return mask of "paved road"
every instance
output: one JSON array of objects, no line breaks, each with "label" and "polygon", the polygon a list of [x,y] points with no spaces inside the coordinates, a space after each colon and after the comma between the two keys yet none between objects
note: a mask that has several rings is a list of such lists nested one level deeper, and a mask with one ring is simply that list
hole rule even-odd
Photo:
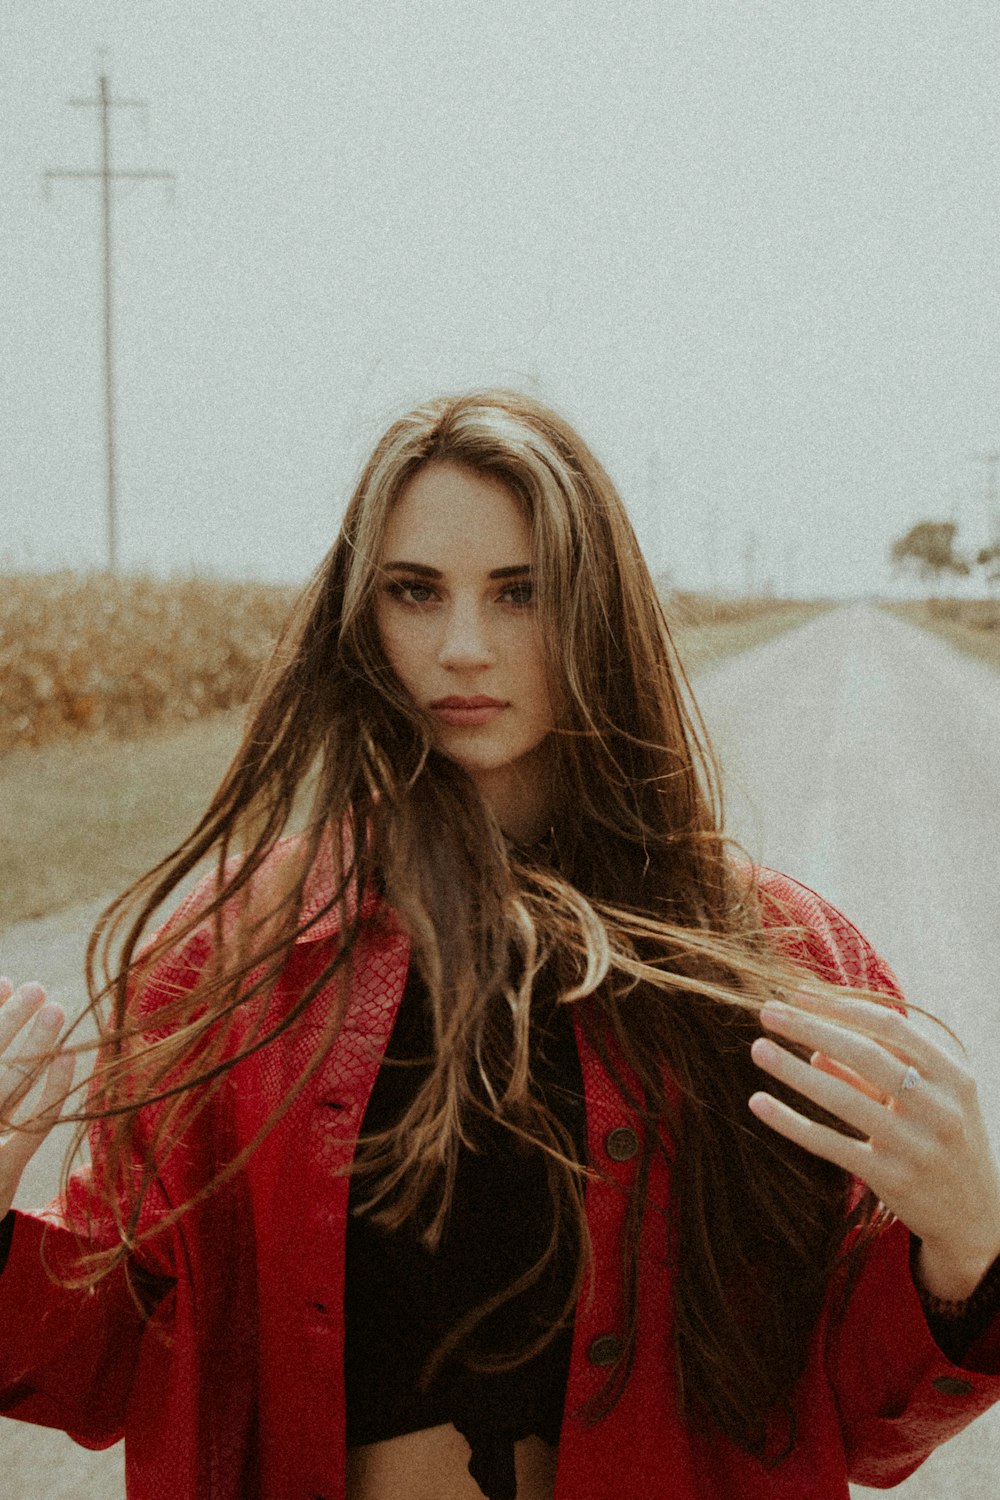
[{"label": "paved road", "polygon": [[[997,1143],[1000,1138],[1000,784],[1000,677],[941,642],[874,609],[858,606],[837,611],[699,675],[694,686],[727,773],[727,827],[755,857],[787,871],[828,896],[862,927],[893,965],[911,999],[934,1011],[962,1035],[974,1060]],[[121,1453],[89,1454],[57,1435],[2,1422],[0,1456],[9,1500],[122,1500]],[[932,1456],[916,1475],[892,1492],[909,1500],[996,1500],[1000,1470],[1000,1414],[997,1409]],[[79,992],[82,940],[97,910],[95,905],[0,934],[0,972],[47,977],[51,992],[71,1006]],[[54,1149],[23,1185],[19,1203],[27,1207],[47,1197],[56,1180]],[[854,1486],[854,1500],[885,1493]]]},{"label": "paved road", "polygon": [[[827,615],[709,671],[695,682],[698,701],[726,771],[728,829],[757,858],[800,879],[832,900],[864,931],[893,966],[909,999],[940,1016],[962,1037],[974,1063],[996,1144],[1000,1142],[1000,676],[934,637],[875,609],[858,606]],[[1000,1406],[932,1455],[919,1471],[892,1492],[909,1500],[996,1500],[1000,1490]],[[855,1500],[885,1493],[857,1486]]]}]

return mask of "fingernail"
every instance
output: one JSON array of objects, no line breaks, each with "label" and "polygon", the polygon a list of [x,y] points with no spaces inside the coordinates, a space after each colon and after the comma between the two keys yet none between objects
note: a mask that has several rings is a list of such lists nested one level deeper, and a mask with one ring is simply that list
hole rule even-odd
[{"label": "fingernail", "polygon": [[44,999],[44,991],[41,985],[34,982],[30,982],[21,987],[21,992],[22,996],[30,1001],[34,1001]]},{"label": "fingernail", "polygon": [[64,1018],[62,1008],[53,1002],[46,1002],[38,1012],[36,1019],[45,1027],[58,1027]]}]

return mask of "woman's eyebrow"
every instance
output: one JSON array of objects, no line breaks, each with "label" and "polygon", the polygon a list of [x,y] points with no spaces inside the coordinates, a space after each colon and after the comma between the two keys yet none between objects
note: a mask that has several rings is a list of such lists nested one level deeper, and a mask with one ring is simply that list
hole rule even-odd
[{"label": "woman's eyebrow", "polygon": [[[440,570],[423,564],[401,560],[384,564],[385,570],[395,570],[406,571],[424,577],[432,579],[439,579],[443,576]],[[488,575],[491,580],[511,578],[523,576],[531,572],[531,564],[520,564],[493,569]]]}]

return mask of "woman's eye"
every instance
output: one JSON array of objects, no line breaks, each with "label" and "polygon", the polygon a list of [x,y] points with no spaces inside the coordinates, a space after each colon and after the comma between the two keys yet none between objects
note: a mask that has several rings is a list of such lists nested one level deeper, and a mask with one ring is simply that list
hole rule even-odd
[{"label": "woman's eye", "polygon": [[514,604],[524,606],[531,604],[533,600],[533,592],[531,583],[526,582],[512,585],[504,591],[506,597]]},{"label": "woman's eye", "polygon": [[419,604],[426,603],[433,595],[433,590],[427,585],[418,581],[404,581],[400,580],[388,585],[387,592],[393,597],[408,603]]}]

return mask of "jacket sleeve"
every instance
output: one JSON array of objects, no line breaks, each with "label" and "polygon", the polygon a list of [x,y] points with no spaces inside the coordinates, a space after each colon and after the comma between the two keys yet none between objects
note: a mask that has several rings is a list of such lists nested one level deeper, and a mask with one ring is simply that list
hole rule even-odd
[{"label": "jacket sleeve", "polygon": [[[63,1430],[86,1447],[107,1447],[122,1437],[126,1413],[143,1344],[153,1319],[161,1333],[169,1326],[175,1265],[181,1240],[173,1228],[163,1232],[89,1290],[67,1286],[64,1281],[79,1271],[80,1250],[106,1249],[120,1243],[112,1216],[93,1193],[91,1167],[83,1166],[71,1175],[66,1195],[36,1212],[13,1211],[6,1226],[9,1244],[5,1265],[0,1255],[0,1414]],[[161,997],[176,996],[179,986],[192,984],[210,948],[204,931],[197,931],[176,950],[171,950],[155,964],[133,1001],[145,1012],[154,1011]],[[167,1206],[160,1177],[152,1182],[143,1206],[143,1224],[151,1223]],[[100,1148],[99,1123],[91,1128],[91,1158],[97,1161]],[[137,1136],[141,1139],[148,1124],[140,1119]]]},{"label": "jacket sleeve", "polygon": [[[1000,1313],[995,1316],[954,1363],[936,1343],[916,1291],[911,1268],[911,1234],[903,1222],[894,1219],[873,1242],[842,1315],[831,1317],[837,1294],[828,1304],[826,1374],[838,1411],[851,1482],[888,1488],[904,1481],[932,1451],[1000,1399]],[[772,921],[799,923],[800,930],[790,939],[782,934],[781,945],[806,966],[833,982],[867,988],[885,995],[905,1010],[905,1001],[892,969],[851,922],[821,896],[787,877],[762,869],[759,883]]]},{"label": "jacket sleeve", "polygon": [[[105,1447],[116,1441],[139,1412],[176,1412],[188,1421],[194,1391],[213,1384],[213,1410],[221,1423],[227,1410],[238,1411],[239,1422],[252,1420],[242,1406],[246,1384],[232,1378],[234,1363],[250,1368],[257,1339],[255,1222],[247,1174],[240,1171],[207,1195],[202,1190],[254,1135],[281,1098],[280,1091],[257,1090],[229,1070],[159,1162],[142,1204],[141,1227],[153,1226],[177,1205],[192,1204],[189,1210],[140,1244],[125,1262],[88,1292],[65,1286],[58,1274],[78,1264],[78,1231],[90,1249],[119,1245],[120,1235],[86,1168],[72,1174],[68,1194],[37,1213],[15,1213],[6,1267],[0,1254],[0,1413],[61,1429],[86,1447]],[[215,953],[217,926],[202,917],[218,883],[210,871],[144,948],[145,953],[171,932],[177,933],[130,989],[129,1006],[155,1034],[171,1022],[157,1021],[157,1011],[192,989]],[[297,949],[290,979],[275,988],[279,1010],[325,967],[327,948],[316,941]],[[137,1164],[161,1107],[152,1103],[136,1119]],[[250,1006],[236,1021],[230,1040],[234,1048],[248,1029],[254,1036],[262,1014]],[[223,907],[221,939],[224,945],[246,913],[244,904]],[[90,1127],[90,1156],[97,1172],[101,1161],[101,1120]],[[270,903],[270,869],[260,874],[260,887]]]},{"label": "jacket sleeve", "polygon": [[872,1486],[892,1487],[912,1473],[934,1448],[953,1436],[1000,1399],[1000,1313],[955,1363],[936,1345],[918,1299],[910,1270],[910,1233],[900,1221],[893,1221],[872,1245],[841,1321],[832,1333],[828,1354],[828,1372],[838,1406],[850,1481]]},{"label": "jacket sleeve", "polygon": [[[152,1303],[160,1302],[156,1315],[159,1320],[168,1309],[169,1281],[138,1276],[134,1297],[121,1266],[91,1291],[66,1288],[56,1279],[59,1269],[71,1267],[77,1254],[76,1236],[55,1214],[15,1212],[10,1250],[0,1281],[0,1411],[4,1415],[62,1430],[86,1447],[106,1448],[122,1436],[128,1402]],[[142,1312],[136,1298],[146,1304]]]}]

